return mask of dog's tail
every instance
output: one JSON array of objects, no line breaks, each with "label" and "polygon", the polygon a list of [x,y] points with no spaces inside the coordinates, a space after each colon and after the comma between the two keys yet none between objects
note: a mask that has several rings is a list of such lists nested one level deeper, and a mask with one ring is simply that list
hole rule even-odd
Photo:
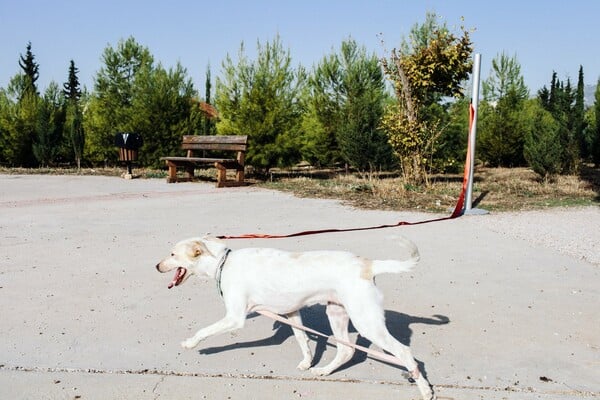
[{"label": "dog's tail", "polygon": [[420,260],[420,255],[417,246],[411,241],[402,237],[398,237],[399,242],[410,251],[410,258],[402,261],[394,260],[374,260],[372,266],[372,272],[374,276],[385,273],[395,273],[408,272],[412,270]]}]

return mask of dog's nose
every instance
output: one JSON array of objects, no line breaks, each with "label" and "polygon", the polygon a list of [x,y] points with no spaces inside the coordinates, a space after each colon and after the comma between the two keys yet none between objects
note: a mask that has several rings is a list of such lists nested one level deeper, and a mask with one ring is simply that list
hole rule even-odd
[{"label": "dog's nose", "polygon": [[156,267],[157,271],[161,272],[160,271],[160,263],[159,263],[155,265],[157,266]]}]

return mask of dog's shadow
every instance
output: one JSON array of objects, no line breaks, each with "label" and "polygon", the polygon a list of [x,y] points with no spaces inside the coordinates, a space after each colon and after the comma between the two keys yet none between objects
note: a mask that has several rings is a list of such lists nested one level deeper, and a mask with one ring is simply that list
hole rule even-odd
[{"label": "dog's shadow", "polygon": [[[410,327],[412,324],[443,325],[450,323],[448,316],[435,315],[431,318],[413,316],[386,309],[385,314],[387,329],[395,338],[406,346],[410,346],[411,338],[413,333]],[[274,334],[266,338],[254,341],[236,343],[224,346],[206,348],[199,351],[199,353],[208,355],[241,348],[250,348],[280,345],[293,335],[291,327],[275,321],[273,325]],[[325,312],[325,306],[321,304],[303,308],[300,312],[304,325],[326,335],[332,334]],[[334,346],[327,342],[326,338],[309,333],[309,337],[317,343],[314,352],[313,365],[318,364],[328,346]],[[367,354],[361,351],[356,351],[352,359],[334,372],[337,372],[363,362],[368,358]],[[359,334],[356,340],[356,344],[367,348],[371,345],[370,341]],[[249,320],[261,316],[256,313],[248,315]],[[350,332],[356,332],[355,328],[350,324]],[[425,367],[419,362],[422,372]],[[386,364],[396,367],[394,365],[387,363]]]}]

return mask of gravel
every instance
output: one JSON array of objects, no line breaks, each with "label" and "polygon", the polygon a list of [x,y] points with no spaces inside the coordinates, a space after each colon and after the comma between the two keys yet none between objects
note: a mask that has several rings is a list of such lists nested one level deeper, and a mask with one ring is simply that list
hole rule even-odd
[{"label": "gravel", "polygon": [[600,207],[586,207],[584,208],[556,208],[538,211],[514,212],[506,212],[488,215],[484,218],[477,218],[477,223],[484,225],[491,230],[509,237],[527,241],[533,245],[553,249],[563,254],[600,266]]}]

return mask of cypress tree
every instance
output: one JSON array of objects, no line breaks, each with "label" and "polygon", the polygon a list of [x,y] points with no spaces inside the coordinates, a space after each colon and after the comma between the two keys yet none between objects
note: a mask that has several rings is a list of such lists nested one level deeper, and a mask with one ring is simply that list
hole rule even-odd
[{"label": "cypress tree", "polygon": [[584,134],[585,126],[585,121],[584,116],[585,112],[584,99],[584,78],[583,67],[580,65],[577,87],[575,94],[575,100],[571,114],[572,118],[572,125],[573,133],[579,149],[579,153],[582,158],[587,158],[589,154],[586,143]]},{"label": "cypress tree", "polygon": [[578,168],[579,156],[579,147],[576,135],[573,116],[574,114],[574,102],[575,94],[571,84],[570,79],[567,79],[567,85],[560,91],[561,95],[560,109],[559,112],[562,118],[562,123],[560,140],[564,150],[563,159],[563,172],[567,174],[576,172]]},{"label": "cypress tree", "polygon": [[[206,73],[205,90],[205,102],[211,106],[211,91],[212,87],[211,80],[211,72],[210,65],[208,65]],[[215,133],[215,125],[212,117],[207,114],[203,114],[204,122],[204,135],[210,135]]]},{"label": "cypress tree", "polygon": [[557,91],[559,84],[557,77],[557,73],[553,70],[550,87],[550,91],[548,99],[547,109],[552,112],[554,112],[556,107]]},{"label": "cypress tree", "polygon": [[[560,171],[564,174],[574,173],[578,168],[579,156],[579,147],[578,138],[576,135],[576,105],[575,107],[577,93],[572,88],[569,78],[565,84],[558,79],[556,72],[553,72],[549,93],[545,87],[537,93],[543,107],[550,112],[559,126],[558,140],[562,150],[560,155],[561,165]],[[583,124],[583,111],[581,117],[581,124]],[[581,100],[581,106],[583,106],[583,97]]]},{"label": "cypress tree", "polygon": [[597,83],[595,94],[595,102],[594,106],[595,118],[595,129],[592,136],[592,157],[596,167],[600,167],[600,78]]}]

